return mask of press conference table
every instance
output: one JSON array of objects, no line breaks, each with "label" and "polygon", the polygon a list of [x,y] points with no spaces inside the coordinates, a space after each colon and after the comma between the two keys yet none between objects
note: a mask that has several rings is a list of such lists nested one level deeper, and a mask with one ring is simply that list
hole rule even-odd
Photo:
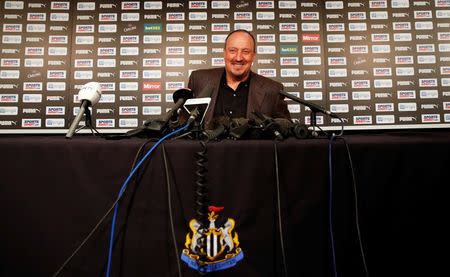
[{"label": "press conference table", "polygon": [[[282,276],[283,270],[277,199],[277,178],[274,149],[277,153],[282,233],[289,276],[333,276],[329,215],[330,198],[333,237],[337,268],[340,276],[364,276],[355,220],[355,197],[348,157],[342,138],[333,142],[331,150],[332,176],[332,199],[330,195],[329,140],[320,138],[301,140],[290,138],[283,141],[259,140],[238,141],[226,140],[207,144],[207,180],[211,204],[225,207],[220,217],[235,219],[244,259],[234,267],[212,276]],[[68,141],[62,136],[0,135],[0,219],[0,276],[51,276],[81,242],[113,203],[129,172],[138,149],[147,140],[141,139],[107,140],[97,137],[79,135]],[[349,134],[345,138],[349,146],[354,167],[358,200],[359,225],[368,268],[371,276],[404,276],[421,273],[431,276],[443,270],[445,247],[442,241],[447,235],[443,227],[447,218],[444,207],[450,157],[450,131],[399,131],[384,133]],[[111,276],[177,276],[176,258],[170,229],[168,185],[171,193],[170,201],[178,250],[183,248],[190,218],[195,217],[194,198],[196,175],[196,153],[202,149],[198,141],[180,139],[163,143],[166,151],[170,183],[166,183],[166,171],[161,144],[142,166],[128,186],[120,206],[116,230],[117,239],[113,257]],[[63,270],[59,276],[104,276],[111,220],[110,216],[106,220]],[[182,262],[182,276],[199,276]],[[152,146],[151,142],[144,147],[144,152]]]}]

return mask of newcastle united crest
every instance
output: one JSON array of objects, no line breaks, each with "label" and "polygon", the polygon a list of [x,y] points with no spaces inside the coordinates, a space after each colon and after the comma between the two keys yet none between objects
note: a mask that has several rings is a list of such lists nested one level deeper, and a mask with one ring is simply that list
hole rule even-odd
[{"label": "newcastle united crest", "polygon": [[235,266],[244,256],[243,252],[239,246],[238,234],[234,231],[235,221],[229,217],[222,227],[217,228],[215,223],[223,207],[218,207],[210,206],[208,215],[209,227],[203,226],[194,218],[188,223],[191,230],[186,236],[185,248],[182,252],[181,258],[189,267],[202,272],[211,272],[226,269]]}]

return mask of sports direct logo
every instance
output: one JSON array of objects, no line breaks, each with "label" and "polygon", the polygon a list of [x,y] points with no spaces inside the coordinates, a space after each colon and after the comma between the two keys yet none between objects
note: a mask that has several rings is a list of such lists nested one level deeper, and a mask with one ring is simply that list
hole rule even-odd
[{"label": "sports direct logo", "polygon": [[140,2],[136,1],[130,2],[132,1],[127,1],[129,2],[122,2],[122,10],[139,10],[140,6]]},{"label": "sports direct logo", "polygon": [[372,124],[372,116],[368,115],[362,115],[360,116],[355,116],[353,117],[354,121],[354,124],[357,125]]},{"label": "sports direct logo", "polygon": [[96,122],[96,127],[103,128],[113,128],[115,125],[115,119],[97,119]]},{"label": "sports direct logo", "polygon": [[103,13],[99,14],[99,21],[102,22],[113,22],[117,21],[117,14],[115,13],[106,13],[102,14]]},{"label": "sports direct logo", "polygon": [[319,13],[317,12],[301,12],[301,19],[304,20],[319,20]]},{"label": "sports direct logo", "polygon": [[417,52],[422,53],[430,53],[435,52],[435,48],[434,44],[420,44],[416,45]]},{"label": "sports direct logo", "polygon": [[41,127],[41,119],[22,119],[22,127],[30,128],[37,127]]},{"label": "sports direct logo", "polygon": [[65,107],[53,107],[49,106],[47,107],[46,108],[46,115],[64,115],[65,113]]},{"label": "sports direct logo", "polygon": [[375,106],[376,111],[379,112],[390,112],[394,111],[394,104],[392,103],[376,103]]},{"label": "sports direct logo", "polygon": [[42,82],[38,82],[34,83],[30,82],[24,82],[23,85],[23,90],[26,91],[42,91]]},{"label": "sports direct logo", "polygon": [[344,65],[348,64],[346,62],[346,57],[329,57],[328,60],[328,64],[331,65]]},{"label": "sports direct logo", "polygon": [[123,107],[120,107],[119,114],[120,115],[137,115],[138,113],[138,107],[136,106],[127,106]]},{"label": "sports direct logo", "polygon": [[305,46],[302,46],[302,50],[304,54],[320,54],[320,48],[321,50],[320,46],[316,45],[312,46],[303,45]]},{"label": "sports direct logo", "polygon": [[438,114],[422,114],[421,116],[423,124],[424,123],[439,123],[440,121],[440,115]]},{"label": "sports direct logo", "polygon": [[0,103],[17,103],[18,101],[18,94],[0,94]]},{"label": "sports direct logo", "polygon": [[296,31],[298,30],[298,26],[297,23],[280,23],[279,26],[280,31]]},{"label": "sports direct logo", "polygon": [[274,8],[274,1],[256,1],[256,5],[258,9],[270,9]]},{"label": "sports direct logo", "polygon": [[352,88],[370,88],[370,80],[352,80]]},{"label": "sports direct logo", "polygon": [[51,9],[54,10],[68,10],[70,6],[70,5],[69,1],[55,1],[51,3]]},{"label": "sports direct logo", "polygon": [[419,79],[419,86],[422,87],[436,87],[437,85],[437,79]]},{"label": "sports direct logo", "polygon": [[336,100],[334,101],[341,100],[348,100],[348,92],[330,92],[330,100]]},{"label": "sports direct logo", "polygon": [[27,20],[30,21],[46,21],[46,13],[28,13],[27,16]]},{"label": "sports direct logo", "polygon": [[275,34],[258,34],[257,37],[257,41],[260,42],[275,42]]}]

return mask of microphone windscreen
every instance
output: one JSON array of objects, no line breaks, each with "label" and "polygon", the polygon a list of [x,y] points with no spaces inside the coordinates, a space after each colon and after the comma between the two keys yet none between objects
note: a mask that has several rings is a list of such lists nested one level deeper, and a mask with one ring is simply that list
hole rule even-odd
[{"label": "microphone windscreen", "polygon": [[184,99],[184,101],[193,97],[193,93],[190,89],[184,88],[183,88],[176,90],[173,94],[172,98],[173,98],[174,103],[177,103],[179,99]]},{"label": "microphone windscreen", "polygon": [[298,123],[294,124],[293,123],[292,132],[293,136],[299,139],[304,139],[310,137],[310,131],[306,125]]},{"label": "microphone windscreen", "polygon": [[81,102],[83,100],[87,100],[92,104],[90,105],[94,105],[99,102],[101,95],[101,88],[99,83],[97,82],[90,82],[83,85],[78,94],[78,98]]}]

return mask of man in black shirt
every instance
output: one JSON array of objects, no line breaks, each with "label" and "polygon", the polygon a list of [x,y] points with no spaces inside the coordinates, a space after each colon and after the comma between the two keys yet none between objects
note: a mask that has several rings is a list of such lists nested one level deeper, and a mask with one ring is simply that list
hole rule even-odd
[{"label": "man in black shirt", "polygon": [[255,118],[255,111],[273,118],[283,118],[290,119],[290,114],[283,96],[278,92],[284,89],[282,84],[273,80],[257,74],[251,71],[251,67],[256,53],[256,45],[255,40],[252,34],[245,30],[235,30],[228,35],[225,41],[224,54],[225,68],[218,68],[202,70],[198,70],[191,73],[188,86],[193,92],[195,97],[211,97],[210,107],[207,112],[204,120],[205,128],[211,127],[212,122],[214,118],[222,117],[237,118]]}]

